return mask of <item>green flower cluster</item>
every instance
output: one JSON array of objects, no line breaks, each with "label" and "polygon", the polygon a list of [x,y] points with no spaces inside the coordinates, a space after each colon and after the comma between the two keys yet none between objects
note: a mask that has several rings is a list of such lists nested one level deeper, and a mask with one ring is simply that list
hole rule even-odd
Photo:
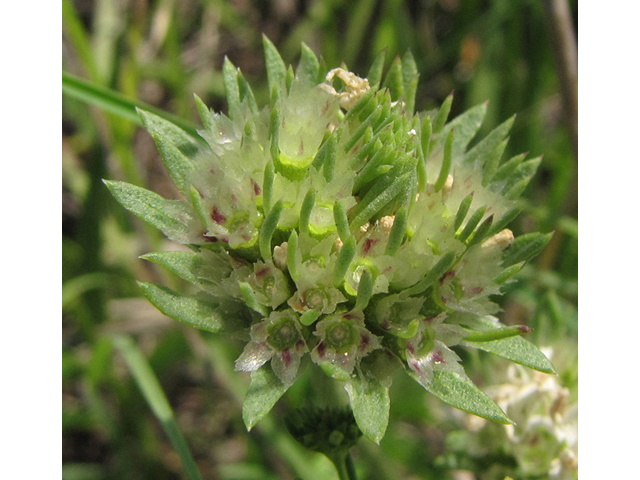
[{"label": "green flower cluster", "polygon": [[253,373],[245,405],[244,419],[249,428],[265,415],[311,359],[329,375],[345,383],[356,421],[366,435],[379,442],[387,425],[391,377],[397,368],[405,370],[429,391],[455,407],[508,424],[507,416],[469,380],[452,345],[480,348],[542,371],[552,372],[551,364],[534,346],[519,336],[529,328],[503,326],[491,315],[499,309],[489,298],[547,243],[549,235],[531,234],[515,238],[505,227],[519,212],[517,200],[539,165],[539,159],[526,160],[523,154],[501,162],[513,118],[505,122],[472,148],[467,150],[485,115],[486,105],[477,106],[447,123],[452,96],[437,111],[413,113],[418,73],[411,53],[395,59],[383,80],[384,55],[377,57],[365,80],[341,67],[327,72],[312,51],[303,45],[299,66],[287,68],[270,40],[264,39],[270,98],[269,106],[261,109],[241,72],[225,59],[223,71],[230,115],[213,113],[196,97],[204,128],[197,140],[161,117],[140,111],[184,200],[168,200],[139,187],[115,181],[106,182],[116,199],[132,212],[160,229],[169,239],[189,246],[191,250],[149,254],[142,257],[161,265],[197,286],[197,293],[187,297],[155,284],[140,284],[147,298],[165,314],[201,329],[245,336],[246,346],[235,369]]}]

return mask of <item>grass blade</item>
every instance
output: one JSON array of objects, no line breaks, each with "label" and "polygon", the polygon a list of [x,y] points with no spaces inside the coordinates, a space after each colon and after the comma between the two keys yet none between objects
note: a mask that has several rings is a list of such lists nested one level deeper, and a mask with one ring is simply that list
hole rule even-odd
[{"label": "grass blade", "polygon": [[135,381],[153,412],[160,422],[176,451],[180,457],[189,480],[202,480],[202,477],[190,452],[187,444],[178,426],[170,405],[153,371],[142,353],[128,336],[117,335],[113,340],[114,345],[121,351]]}]

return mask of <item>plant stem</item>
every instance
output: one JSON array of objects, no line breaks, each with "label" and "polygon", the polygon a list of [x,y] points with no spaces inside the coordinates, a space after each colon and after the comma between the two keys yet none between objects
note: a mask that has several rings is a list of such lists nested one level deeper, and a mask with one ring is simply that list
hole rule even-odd
[{"label": "plant stem", "polygon": [[351,456],[348,450],[343,450],[327,456],[333,462],[336,468],[340,480],[357,480],[357,476],[355,471],[355,467]]}]

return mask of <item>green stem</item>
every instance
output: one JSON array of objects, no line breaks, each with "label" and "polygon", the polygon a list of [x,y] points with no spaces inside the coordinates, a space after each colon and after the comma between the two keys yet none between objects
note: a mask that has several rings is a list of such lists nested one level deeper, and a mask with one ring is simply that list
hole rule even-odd
[{"label": "green stem", "polygon": [[354,464],[351,456],[348,450],[342,450],[326,456],[332,461],[336,468],[340,480],[357,480],[357,477]]}]

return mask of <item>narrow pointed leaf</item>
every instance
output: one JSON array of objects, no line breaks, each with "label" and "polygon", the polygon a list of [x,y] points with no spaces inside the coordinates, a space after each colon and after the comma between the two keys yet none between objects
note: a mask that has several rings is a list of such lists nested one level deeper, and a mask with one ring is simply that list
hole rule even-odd
[{"label": "narrow pointed leaf", "polygon": [[505,252],[503,256],[503,266],[507,267],[517,263],[530,260],[539,254],[544,248],[550,240],[553,234],[551,233],[546,234],[538,233],[531,233],[517,237],[509,248]]},{"label": "narrow pointed leaf", "polygon": [[296,77],[306,82],[310,86],[315,86],[320,81],[319,77],[320,65],[317,57],[313,51],[304,43],[302,43],[301,56],[299,63],[296,70]]},{"label": "narrow pointed leaf", "polygon": [[233,119],[238,111],[240,104],[240,99],[238,75],[238,70],[229,59],[225,56],[222,70],[224,87],[226,92],[229,112],[229,117]]},{"label": "narrow pointed leaf", "polygon": [[167,252],[154,252],[143,255],[140,258],[150,261],[167,269],[181,278],[191,283],[196,284],[200,283],[195,275],[194,272],[201,262],[200,258],[197,254],[184,251],[169,251]]},{"label": "narrow pointed leaf", "polygon": [[486,157],[488,155],[498,147],[503,141],[511,129],[515,120],[515,116],[513,116],[494,129],[480,142],[466,153],[463,160],[468,163],[474,163],[477,159]]},{"label": "narrow pointed leaf", "polygon": [[455,217],[454,224],[454,231],[457,231],[460,227],[465,219],[471,205],[473,198],[473,192],[466,197],[461,202]]},{"label": "narrow pointed leaf", "polygon": [[271,41],[263,34],[263,43],[268,81],[270,92],[275,88],[279,90],[284,86],[287,69],[285,64],[280,55],[277,49]]},{"label": "narrow pointed leaf", "polygon": [[483,418],[504,424],[514,424],[494,401],[478,388],[467,378],[461,376],[455,372],[439,371],[435,371],[433,381],[425,386],[426,390],[448,404],[463,411],[477,415]]},{"label": "narrow pointed leaf", "polygon": [[205,130],[213,130],[214,126],[213,118],[210,110],[207,106],[198,95],[194,94],[194,99],[200,117]]},{"label": "narrow pointed leaf", "polygon": [[371,87],[375,87],[377,85],[381,82],[384,66],[386,54],[387,49],[386,48],[379,53],[378,53],[372,63],[367,75],[367,78]]},{"label": "narrow pointed leaf", "polygon": [[114,197],[121,205],[141,219],[161,230],[169,239],[184,243],[194,243],[193,230],[198,222],[190,205],[183,201],[168,200],[148,190],[125,182],[104,180],[104,182]]},{"label": "narrow pointed leaf", "polygon": [[455,256],[454,252],[448,252],[440,258],[423,279],[413,286],[406,290],[407,295],[418,295],[426,290],[446,273],[453,265],[455,261]]},{"label": "narrow pointed leaf", "polygon": [[476,210],[467,223],[460,234],[457,237],[460,242],[465,242],[482,219],[486,211],[487,206],[482,206]]},{"label": "narrow pointed leaf", "polygon": [[349,266],[356,252],[356,244],[355,237],[351,236],[344,243],[338,254],[338,256],[332,275],[333,282],[335,286],[339,286],[343,281]]},{"label": "narrow pointed leaf", "polygon": [[433,133],[439,133],[445,125],[450,112],[453,100],[453,93],[451,93],[445,100],[437,112],[433,119],[432,124],[432,129]]},{"label": "narrow pointed leaf", "polygon": [[164,314],[180,322],[199,329],[216,333],[221,331],[223,327],[223,319],[220,317],[215,305],[205,303],[192,296],[183,296],[166,287],[150,283],[139,283],[141,289],[145,297],[159,310]]},{"label": "narrow pointed leaf", "polygon": [[439,176],[438,177],[434,186],[436,192],[439,192],[443,187],[448,177],[451,168],[452,162],[452,158],[453,146],[455,139],[454,130],[452,129],[448,134],[445,144],[444,149],[444,153],[443,160]]},{"label": "narrow pointed leaf", "polygon": [[261,226],[259,236],[259,247],[262,258],[266,261],[271,260],[272,254],[271,245],[271,241],[278,224],[283,207],[283,203],[280,199],[273,207],[266,216],[264,221]]},{"label": "narrow pointed leaf", "polygon": [[414,58],[410,51],[407,51],[402,60],[402,70],[403,86],[404,92],[403,96],[406,106],[405,108],[407,117],[412,117],[414,111],[416,91],[417,89],[419,76],[417,66]]},{"label": "narrow pointed leaf", "polygon": [[404,98],[404,91],[402,71],[402,63],[400,57],[396,57],[393,62],[384,80],[384,86],[388,88],[392,99],[394,101]]}]

